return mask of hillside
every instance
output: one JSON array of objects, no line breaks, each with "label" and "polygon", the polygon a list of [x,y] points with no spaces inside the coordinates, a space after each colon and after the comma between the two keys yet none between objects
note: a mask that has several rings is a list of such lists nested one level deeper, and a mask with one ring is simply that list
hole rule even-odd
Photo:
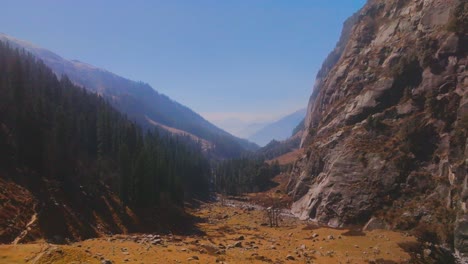
[{"label": "hillside", "polygon": [[281,141],[286,139],[290,137],[293,130],[301,121],[305,117],[306,113],[306,109],[301,109],[265,126],[247,138],[251,141],[256,143],[261,146],[266,146],[271,140]]},{"label": "hillside", "polygon": [[131,119],[146,128],[155,128],[150,120],[168,127],[184,131],[202,139],[210,141],[214,146],[212,152],[214,156],[227,157],[237,157],[247,150],[255,150],[257,146],[245,140],[237,138],[218,128],[190,109],[159,93],[146,83],[132,81],[107,71],[76,60],[67,60],[48,50],[4,34],[0,34],[0,40],[6,41],[15,47],[23,48],[41,60],[54,71],[57,76],[67,75],[72,82],[91,91],[104,96],[109,100],[115,108],[124,113]]},{"label": "hillside", "polygon": [[[118,112],[102,98],[74,85],[66,76],[59,80],[47,66],[30,54],[12,48],[0,40],[0,132],[0,243],[20,243],[43,238],[55,243],[62,243],[115,233],[137,232],[147,230],[151,232],[169,228],[176,231],[190,226],[185,224],[175,228],[173,224],[184,219],[182,209],[185,201],[194,198],[203,199],[208,197],[210,167],[199,146],[186,137],[171,137],[160,135],[155,131],[145,133],[134,123]],[[173,221],[172,215],[180,216]]]},{"label": "hillside", "polygon": [[468,77],[466,69],[468,62],[468,2],[454,0],[396,1],[370,0],[344,27],[342,37],[331,57],[336,58],[326,62],[319,74],[314,92],[309,103],[302,142],[305,153],[295,164],[288,185],[288,190],[293,199],[292,212],[302,219],[309,219],[334,227],[371,223],[381,228],[405,230],[414,234],[421,240],[440,245],[457,253],[464,260],[468,259],[467,235],[468,217],[466,209],[467,188],[468,126]]}]

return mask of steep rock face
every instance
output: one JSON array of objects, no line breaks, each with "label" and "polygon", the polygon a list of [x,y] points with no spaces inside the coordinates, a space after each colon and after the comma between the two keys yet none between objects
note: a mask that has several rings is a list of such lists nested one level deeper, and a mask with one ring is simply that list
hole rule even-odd
[{"label": "steep rock face", "polygon": [[[358,18],[359,13],[355,13],[349,18],[344,22],[342,31],[341,36],[334,49],[327,57],[322,64],[321,68],[317,74],[312,95],[309,99],[309,102],[306,116],[304,120],[304,125],[306,128],[310,128],[312,107],[320,89],[323,85],[324,79],[333,67],[337,63],[341,56],[345,48],[351,34],[351,31]],[[301,144],[302,146],[307,138],[307,132],[302,137]]]},{"label": "steep rock face", "polygon": [[309,103],[306,124],[309,133],[304,133],[301,145],[307,149],[303,157],[295,163],[287,189],[294,199],[292,212],[303,219],[311,219],[333,226],[342,226],[348,224],[363,224],[373,216],[382,220],[392,228],[412,230],[423,239],[454,246],[461,257],[468,252],[468,217],[466,213],[467,181],[468,74],[466,70],[468,41],[466,24],[468,5],[465,1],[449,0],[413,0],[409,1],[391,0],[370,0],[359,13],[337,63],[317,80],[317,85]]}]

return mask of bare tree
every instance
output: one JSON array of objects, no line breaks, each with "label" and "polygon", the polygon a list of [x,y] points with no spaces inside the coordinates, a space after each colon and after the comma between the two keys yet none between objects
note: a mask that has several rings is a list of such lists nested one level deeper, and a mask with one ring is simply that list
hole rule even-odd
[{"label": "bare tree", "polygon": [[267,208],[266,209],[266,213],[269,223],[270,227],[279,227],[280,214],[281,210],[272,206]]}]

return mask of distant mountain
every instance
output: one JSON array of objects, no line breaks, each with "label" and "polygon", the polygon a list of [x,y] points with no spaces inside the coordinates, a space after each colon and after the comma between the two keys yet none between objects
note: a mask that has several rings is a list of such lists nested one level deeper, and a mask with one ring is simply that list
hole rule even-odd
[{"label": "distant mountain", "polygon": [[23,48],[39,58],[59,76],[67,75],[73,83],[104,96],[120,111],[126,114],[145,128],[158,127],[163,129],[172,128],[178,131],[185,131],[191,137],[197,137],[211,142],[211,149],[215,155],[223,157],[232,157],[241,155],[245,150],[254,150],[259,147],[245,140],[236,137],[215,126],[187,107],[154,90],[151,86],[145,83],[132,81],[100,68],[75,60],[67,60],[48,50],[19,39],[0,33],[0,40],[7,41],[14,47]]},{"label": "distant mountain", "polygon": [[250,123],[243,126],[236,135],[242,138],[248,138],[259,131],[261,129],[270,124],[270,122],[253,122],[255,123]]},{"label": "distant mountain", "polygon": [[304,118],[306,114],[306,108],[299,110],[272,123],[267,125],[252,135],[248,139],[254,142],[261,146],[264,146],[274,139],[279,141],[284,140],[290,137],[293,131]]},{"label": "distant mountain", "polygon": [[243,138],[247,138],[252,135],[265,126],[271,122],[263,122],[259,121],[257,122],[253,121],[243,120],[239,118],[227,118],[225,119],[217,120],[213,121],[213,124],[238,137]]}]

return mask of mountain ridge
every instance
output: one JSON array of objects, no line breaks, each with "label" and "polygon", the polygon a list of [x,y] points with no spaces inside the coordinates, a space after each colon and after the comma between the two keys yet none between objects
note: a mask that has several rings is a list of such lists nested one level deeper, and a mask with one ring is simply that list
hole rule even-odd
[{"label": "mountain ridge", "polygon": [[304,108],[282,117],[277,120],[266,125],[248,137],[248,140],[252,141],[262,146],[266,146],[270,142],[273,140],[281,141],[285,140],[290,137],[294,129],[301,121],[305,117],[306,113],[306,108]]},{"label": "mountain ridge", "polygon": [[[126,114],[145,128],[152,128],[153,124],[147,121],[147,117],[163,125],[187,132],[213,143],[215,155],[223,157],[239,156],[245,151],[254,150],[258,148],[255,144],[251,143],[246,140],[238,138],[217,127],[189,108],[160,93],[147,84],[127,79],[111,72],[78,60],[68,60],[53,52],[41,47],[5,34],[0,33],[0,39],[18,47],[23,48],[40,59],[55,72],[57,76],[67,75],[72,82],[89,90],[104,96],[120,111]],[[226,145],[230,146],[229,150]]]}]

